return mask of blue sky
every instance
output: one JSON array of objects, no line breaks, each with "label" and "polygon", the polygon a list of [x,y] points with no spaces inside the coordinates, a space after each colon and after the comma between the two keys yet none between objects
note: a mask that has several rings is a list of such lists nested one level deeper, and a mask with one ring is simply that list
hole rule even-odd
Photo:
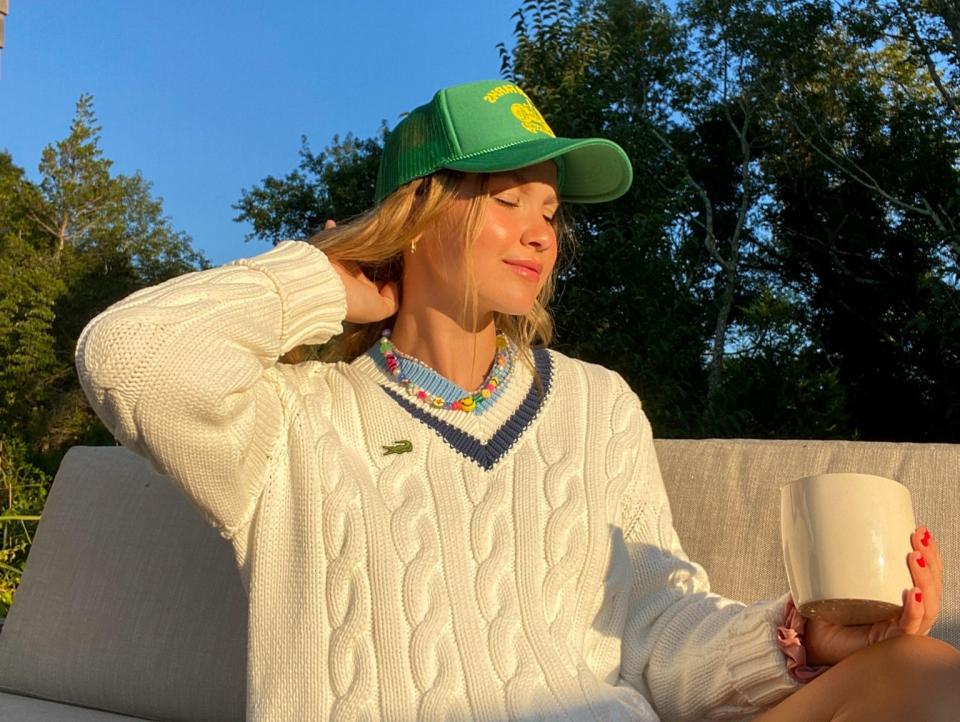
[{"label": "blue sky", "polygon": [[511,45],[517,0],[488,0],[484,2],[390,2],[386,0],[231,0],[10,0],[0,82],[0,144],[35,181],[42,147],[67,135],[79,94],[91,92],[102,131],[102,148],[118,173],[140,172],[151,182],[175,228],[189,233],[195,246],[216,264],[268,249],[267,243],[242,240],[249,228],[232,220],[240,193],[270,174],[282,175],[295,168],[302,133],[318,151],[337,134],[374,135],[382,119],[393,125],[403,112],[429,99],[438,87],[499,75],[498,41]]}]

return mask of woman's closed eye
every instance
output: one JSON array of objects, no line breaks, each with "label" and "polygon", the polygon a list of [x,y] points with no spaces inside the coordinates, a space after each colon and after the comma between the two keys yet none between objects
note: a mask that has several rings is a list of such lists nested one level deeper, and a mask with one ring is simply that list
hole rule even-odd
[{"label": "woman's closed eye", "polygon": [[494,196],[494,200],[498,203],[504,206],[511,207],[519,207],[519,199],[511,198],[513,197]]}]

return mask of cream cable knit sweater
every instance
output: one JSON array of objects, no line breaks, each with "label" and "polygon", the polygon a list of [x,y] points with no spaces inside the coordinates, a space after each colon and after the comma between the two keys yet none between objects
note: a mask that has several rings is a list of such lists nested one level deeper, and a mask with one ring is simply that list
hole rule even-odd
[{"label": "cream cable knit sweater", "polygon": [[346,311],[343,286],[322,253],[303,242],[285,242],[263,255],[171,280],[131,295],[95,318],[82,333],[76,353],[80,379],[91,403],[117,438],[175,480],[232,543],[249,596],[248,718],[260,720],[654,720],[742,714],[780,699],[795,687],[774,637],[784,600],[745,607],[710,593],[704,571],[686,558],[676,537],[653,449],[650,427],[635,396],[616,373],[544,350],[535,354],[546,394],[539,395],[528,368],[518,363],[492,408],[478,416],[414,405],[367,355],[349,364],[277,364],[277,357],[294,346],[325,341],[339,332]]}]

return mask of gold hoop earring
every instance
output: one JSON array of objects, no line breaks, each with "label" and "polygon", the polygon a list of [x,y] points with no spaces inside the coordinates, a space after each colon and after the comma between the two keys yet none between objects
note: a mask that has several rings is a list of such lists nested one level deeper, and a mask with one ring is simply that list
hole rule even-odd
[{"label": "gold hoop earring", "polygon": [[411,242],[410,250],[412,254],[416,252],[417,241],[416,239]]}]

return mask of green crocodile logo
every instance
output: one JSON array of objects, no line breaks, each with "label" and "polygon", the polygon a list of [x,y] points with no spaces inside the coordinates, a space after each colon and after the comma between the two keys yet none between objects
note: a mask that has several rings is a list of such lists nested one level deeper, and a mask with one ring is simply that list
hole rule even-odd
[{"label": "green crocodile logo", "polygon": [[384,455],[399,454],[411,452],[413,449],[412,442],[408,440],[399,440],[401,441],[396,441],[391,445],[385,445],[382,447],[384,450]]}]

